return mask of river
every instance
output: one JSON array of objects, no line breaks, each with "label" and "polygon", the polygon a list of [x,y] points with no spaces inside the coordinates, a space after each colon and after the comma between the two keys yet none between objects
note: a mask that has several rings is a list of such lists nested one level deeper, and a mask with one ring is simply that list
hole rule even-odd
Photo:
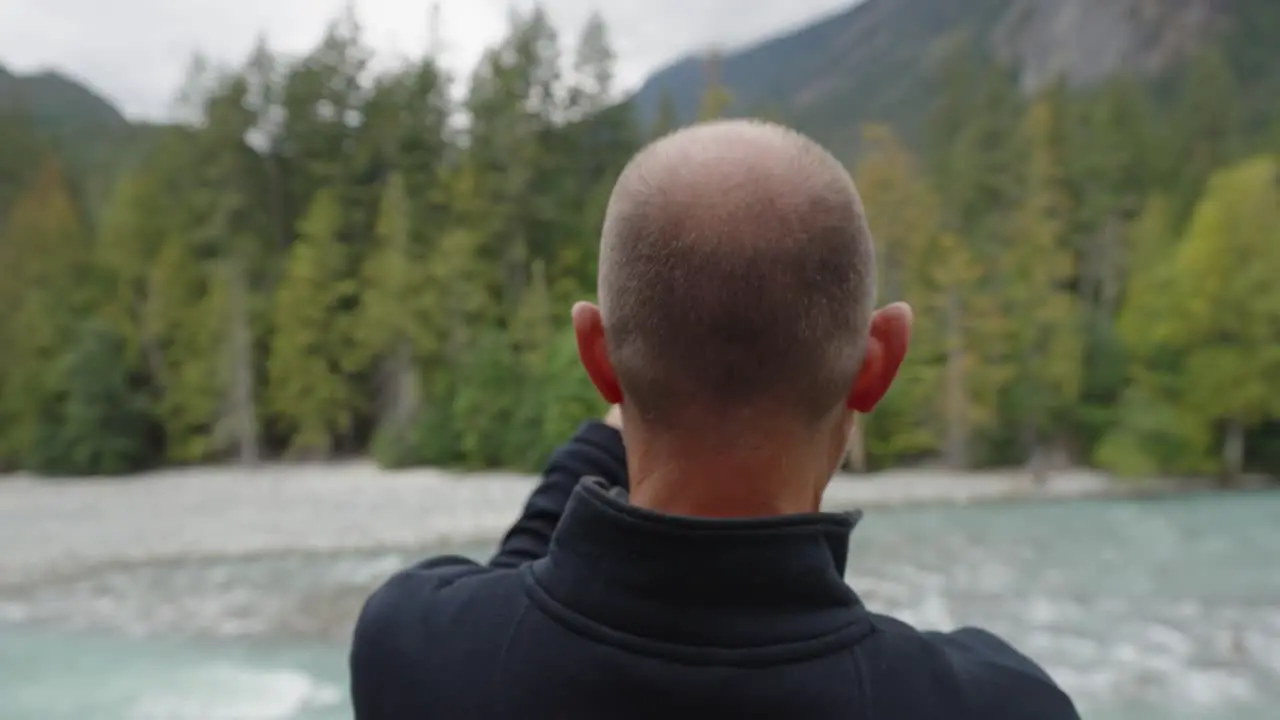
[{"label": "river", "polygon": [[[1185,497],[1145,501],[1100,500],[871,510],[854,534],[847,577],[868,604],[925,628],[980,624],[999,632],[1044,664],[1077,700],[1086,720],[1273,720],[1280,705],[1280,493]],[[235,557],[192,556],[98,564],[43,577],[11,575],[0,587],[0,719],[18,720],[322,720],[351,717],[346,698],[345,651],[351,621],[367,591],[394,569],[431,550],[321,550]],[[487,545],[462,547],[478,557]],[[0,547],[5,555],[24,551],[11,545]]]}]

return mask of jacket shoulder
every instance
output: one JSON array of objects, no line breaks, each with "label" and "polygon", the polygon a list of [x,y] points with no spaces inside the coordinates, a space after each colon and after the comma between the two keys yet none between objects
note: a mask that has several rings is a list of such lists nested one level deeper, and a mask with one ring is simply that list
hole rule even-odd
[{"label": "jacket shoulder", "polygon": [[462,558],[436,558],[395,574],[369,597],[358,616],[353,633],[349,662],[352,701],[356,719],[369,720],[416,717],[433,708],[448,708],[453,700],[441,678],[453,676],[472,664],[472,655],[491,651],[486,638],[498,632],[503,617],[519,614],[518,606],[525,601],[518,570],[492,569]]},{"label": "jacket shoulder", "polygon": [[[990,631],[968,627],[951,632],[920,631],[901,621],[887,616],[872,615],[876,631],[866,644],[864,662],[870,674],[874,697],[887,707],[877,708],[887,716],[933,715],[988,720],[1079,720],[1079,715],[1071,700],[1040,666]],[[921,708],[921,703],[936,709]]]}]

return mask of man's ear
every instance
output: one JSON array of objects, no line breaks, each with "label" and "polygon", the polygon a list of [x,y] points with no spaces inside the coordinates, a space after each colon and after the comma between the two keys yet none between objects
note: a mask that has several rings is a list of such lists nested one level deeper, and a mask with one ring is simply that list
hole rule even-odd
[{"label": "man's ear", "polygon": [[622,403],[622,392],[607,351],[601,310],[596,305],[586,302],[577,302],[572,309],[572,319],[580,361],[593,384],[606,402],[612,406]]},{"label": "man's ear", "polygon": [[893,382],[906,355],[910,338],[913,316],[910,306],[905,303],[894,303],[873,313],[870,324],[868,343],[864,359],[847,401],[847,408],[862,413],[870,413],[884,396]]}]

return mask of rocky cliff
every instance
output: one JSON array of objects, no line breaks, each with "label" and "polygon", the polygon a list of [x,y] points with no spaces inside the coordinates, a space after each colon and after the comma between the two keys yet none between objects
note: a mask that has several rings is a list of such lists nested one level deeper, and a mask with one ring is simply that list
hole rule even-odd
[{"label": "rocky cliff", "polygon": [[997,56],[1010,61],[1018,68],[1023,89],[1030,92],[1061,77],[1076,86],[1090,85],[1124,70],[1154,76],[1192,54],[1222,28],[1230,10],[1231,0],[1015,0],[990,34],[990,44]]}]

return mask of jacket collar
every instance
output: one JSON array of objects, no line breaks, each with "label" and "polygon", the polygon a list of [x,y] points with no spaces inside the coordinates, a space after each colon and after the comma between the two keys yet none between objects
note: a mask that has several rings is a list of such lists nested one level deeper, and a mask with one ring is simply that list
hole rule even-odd
[{"label": "jacket collar", "polygon": [[620,488],[611,492],[601,479],[586,478],[575,488],[551,542],[548,555],[530,567],[537,586],[562,608],[612,630],[660,642],[728,648],[756,647],[808,640],[868,622],[861,601],[843,579],[850,535],[861,513],[820,513],[756,519],[715,520],[664,515],[631,506]]}]

